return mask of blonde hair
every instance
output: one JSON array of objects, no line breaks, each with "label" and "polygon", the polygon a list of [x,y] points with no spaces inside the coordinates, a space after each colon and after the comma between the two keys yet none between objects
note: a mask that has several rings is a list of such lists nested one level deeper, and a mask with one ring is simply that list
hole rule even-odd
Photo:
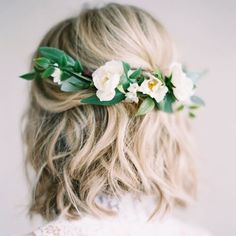
[{"label": "blonde hair", "polygon": [[[24,141],[26,145],[26,161],[34,169],[36,176],[29,212],[41,214],[45,219],[50,220],[63,213],[67,218],[79,218],[83,213],[98,216],[105,216],[114,214],[107,209],[103,209],[95,203],[95,197],[102,193],[114,196],[121,196],[126,193],[152,195],[156,197],[156,208],[153,214],[165,212],[177,204],[185,205],[189,199],[194,195],[196,187],[196,181],[193,161],[191,157],[191,149],[189,125],[186,116],[180,113],[168,114],[155,110],[141,117],[133,116],[137,109],[137,105],[133,103],[121,103],[110,106],[82,105],[79,100],[90,95],[91,91],[86,90],[76,93],[64,93],[48,79],[43,80],[34,80],[31,85],[30,102],[24,117]],[[40,46],[48,46],[60,48],[75,58],[79,59],[88,71],[93,71],[107,61],[114,59],[125,61],[135,68],[141,67],[148,71],[158,68],[165,70],[175,58],[175,51],[171,39],[161,24],[146,12],[134,6],[122,5],[112,3],[101,8],[84,10],[76,17],[64,20],[52,28],[41,41]]]}]

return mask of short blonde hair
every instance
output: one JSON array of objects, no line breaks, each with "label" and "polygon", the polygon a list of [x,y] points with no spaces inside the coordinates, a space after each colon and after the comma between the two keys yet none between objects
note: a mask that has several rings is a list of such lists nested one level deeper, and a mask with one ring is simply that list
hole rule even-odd
[{"label": "short blonde hair", "polygon": [[[188,120],[182,113],[168,114],[155,110],[141,117],[134,116],[138,104],[122,102],[111,106],[81,105],[80,99],[88,96],[92,91],[86,90],[76,93],[64,93],[48,79],[40,81],[33,81],[31,85],[30,102],[24,117],[24,140],[26,147],[27,162],[34,169],[36,176],[29,212],[41,214],[45,219],[50,220],[62,213],[69,218],[78,218],[84,213],[100,216],[112,215],[113,213],[98,206],[95,201],[96,196],[102,193],[114,196],[121,196],[125,193],[155,195],[157,208],[154,213],[165,212],[177,203],[183,205],[194,195],[196,187],[196,181],[193,161],[191,155],[191,143]],[[141,67],[148,71],[158,68],[165,70],[176,57],[172,41],[163,26],[148,13],[134,6],[122,5],[112,3],[101,8],[87,9],[83,11],[76,17],[64,20],[52,28],[41,41],[40,46],[48,46],[60,48],[75,58],[80,60],[88,70],[93,71],[107,61],[114,59],[125,61],[135,68]]]}]

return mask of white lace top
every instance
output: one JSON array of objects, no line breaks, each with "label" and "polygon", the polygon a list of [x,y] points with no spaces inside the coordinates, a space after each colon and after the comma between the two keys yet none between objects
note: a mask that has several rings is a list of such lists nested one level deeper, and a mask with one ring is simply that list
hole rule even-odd
[{"label": "white lace top", "polygon": [[152,236],[210,236],[210,234],[203,230],[184,223],[169,216],[162,219],[147,222],[147,220],[154,208],[154,200],[150,197],[145,196],[140,199],[135,198],[128,195],[119,200],[114,198],[109,198],[106,196],[102,195],[97,198],[98,203],[104,206],[112,209],[118,212],[118,216],[114,218],[108,218],[100,219],[90,216],[85,216],[78,220],[66,220],[62,215],[55,220],[39,228],[32,233],[37,236],[112,236],[143,236],[145,235]]}]

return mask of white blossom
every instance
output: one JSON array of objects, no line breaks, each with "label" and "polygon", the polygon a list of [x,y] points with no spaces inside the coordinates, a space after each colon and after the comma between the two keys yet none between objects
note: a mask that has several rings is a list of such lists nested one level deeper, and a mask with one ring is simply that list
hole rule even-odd
[{"label": "white blossom", "polygon": [[[60,69],[56,67],[55,69],[54,67],[54,71],[51,75],[53,78],[53,82],[59,84],[59,85],[62,84],[61,79],[60,80],[61,76],[62,73]],[[53,65],[58,66],[58,64],[56,63]]]},{"label": "white blossom", "polygon": [[133,102],[138,103],[139,99],[138,100],[137,92],[139,89],[140,88],[138,84],[137,83],[134,83],[130,84],[130,85],[127,90],[129,91],[125,94],[126,98],[125,100],[128,102]]},{"label": "white blossom", "polygon": [[139,91],[140,91],[145,94],[147,94],[151,97],[155,99],[157,102],[161,102],[164,98],[167,92],[168,92],[168,88],[163,84],[161,80],[160,80],[156,77],[150,73],[146,73],[146,74],[149,78],[144,80],[140,86]]},{"label": "white blossom", "polygon": [[98,89],[96,93],[97,97],[102,101],[107,101],[112,100],[115,95],[115,89],[118,85],[121,77],[124,72],[123,70],[123,66],[121,61],[117,61],[113,60],[107,62],[102,66],[93,72],[92,76],[95,87]]},{"label": "white blossom", "polygon": [[178,100],[182,102],[187,102],[193,94],[194,92],[194,85],[191,79],[187,77],[186,73],[184,73],[182,69],[182,65],[178,63],[173,63],[170,67],[170,71],[172,75],[172,83],[174,86],[173,90],[174,94],[177,99]]}]

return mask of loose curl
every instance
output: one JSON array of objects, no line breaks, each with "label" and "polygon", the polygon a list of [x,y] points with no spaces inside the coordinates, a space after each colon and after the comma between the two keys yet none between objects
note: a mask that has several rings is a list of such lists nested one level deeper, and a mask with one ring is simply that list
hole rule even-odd
[{"label": "loose curl", "polygon": [[[97,195],[104,193],[114,196],[121,196],[127,193],[138,195],[143,194],[153,194],[156,198],[156,208],[153,214],[165,212],[177,204],[185,205],[195,193],[196,181],[193,161],[191,157],[191,141],[187,117],[181,113],[167,114],[155,109],[144,116],[133,116],[137,110],[137,104],[123,102],[110,106],[85,105],[80,103],[81,99],[90,95],[91,91],[86,90],[76,93],[65,93],[59,90],[49,78],[41,81],[36,80],[32,81],[30,92],[30,102],[24,117],[24,141],[26,145],[26,162],[28,167],[32,167],[36,175],[32,193],[32,200],[28,209],[31,214],[38,213],[48,220],[54,219],[57,215],[62,214],[69,218],[79,218],[83,214],[91,214],[96,216],[113,215],[112,212],[97,205],[95,199]],[[166,69],[175,58],[175,50],[169,36],[161,24],[146,12],[133,6],[114,4],[109,4],[101,8],[84,10],[76,17],[64,20],[52,28],[43,39],[39,46],[48,46],[60,48],[81,61],[85,68],[92,71],[111,59],[127,61],[134,68],[142,67],[148,71],[157,68]]]}]

